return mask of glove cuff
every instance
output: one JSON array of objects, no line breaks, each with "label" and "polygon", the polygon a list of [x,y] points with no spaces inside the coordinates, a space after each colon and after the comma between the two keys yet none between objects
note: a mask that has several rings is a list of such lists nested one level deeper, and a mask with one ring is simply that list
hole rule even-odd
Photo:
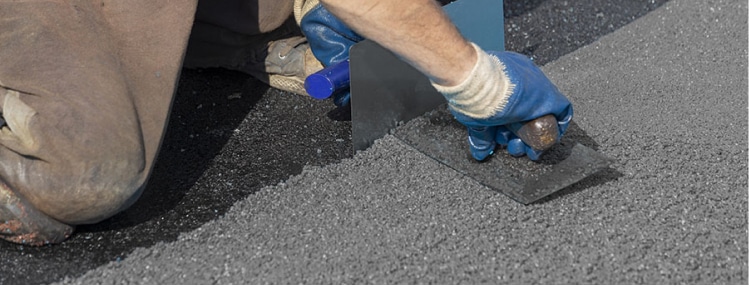
[{"label": "glove cuff", "polygon": [[509,79],[505,66],[497,57],[489,55],[476,45],[472,43],[472,45],[476,51],[478,59],[476,64],[466,79],[461,83],[455,86],[443,86],[432,82],[432,85],[446,98],[451,109],[454,111],[475,119],[484,119],[492,116],[503,110],[514,90],[515,86]]},{"label": "glove cuff", "polygon": [[294,0],[293,13],[297,24],[301,27],[301,22],[304,15],[305,15],[317,5],[319,4],[319,0]]}]

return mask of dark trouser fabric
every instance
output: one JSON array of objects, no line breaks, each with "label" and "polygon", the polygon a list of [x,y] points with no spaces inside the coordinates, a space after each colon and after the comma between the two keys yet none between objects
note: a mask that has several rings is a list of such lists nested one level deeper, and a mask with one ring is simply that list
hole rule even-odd
[{"label": "dark trouser fabric", "polygon": [[294,0],[200,0],[198,4],[198,9],[195,16],[195,21],[222,27],[234,32],[251,36],[270,32],[278,28],[292,15],[293,6]]},{"label": "dark trouser fabric", "polygon": [[265,63],[268,47],[273,41],[302,35],[293,19],[292,14],[294,0],[199,0],[185,61],[185,67],[194,68],[221,67],[246,72],[268,83]]}]

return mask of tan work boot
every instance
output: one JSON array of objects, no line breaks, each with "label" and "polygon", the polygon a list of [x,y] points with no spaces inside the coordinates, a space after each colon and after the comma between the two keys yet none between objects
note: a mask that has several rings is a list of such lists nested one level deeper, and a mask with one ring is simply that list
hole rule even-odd
[{"label": "tan work boot", "polygon": [[272,87],[298,94],[307,95],[304,89],[304,81],[307,76],[323,68],[322,64],[314,57],[305,38],[301,35],[293,21],[289,21],[279,28],[269,33],[254,35],[246,35],[231,31],[222,27],[195,21],[184,64],[185,68],[198,68],[219,67],[247,73],[264,82]]}]

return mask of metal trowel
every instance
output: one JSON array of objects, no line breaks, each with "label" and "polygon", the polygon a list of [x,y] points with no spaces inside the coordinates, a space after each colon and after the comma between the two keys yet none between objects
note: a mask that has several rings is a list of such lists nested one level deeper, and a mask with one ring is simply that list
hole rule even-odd
[{"label": "metal trowel", "polygon": [[[502,193],[523,204],[528,204],[543,198],[607,167],[611,161],[596,151],[575,142],[576,134],[582,132],[577,128],[570,128],[564,138],[544,154],[538,162],[533,162],[524,157],[520,158],[511,157],[505,150],[497,150],[489,160],[478,162],[472,158],[468,150],[466,129],[452,117],[446,107],[444,98],[432,87],[427,77],[372,41],[363,41],[352,47],[346,69],[349,70],[351,101],[352,141],[355,150],[365,150],[376,140],[391,132],[394,136],[422,153],[494,190]],[[445,6],[445,10],[465,37],[487,50],[503,50],[504,28],[502,13],[502,1],[490,0],[460,0]],[[334,86],[326,82],[324,95],[328,97]],[[320,78],[327,79],[337,75],[329,73]]]},{"label": "metal trowel", "polygon": [[562,140],[544,153],[538,162],[530,161],[527,157],[515,158],[499,148],[487,161],[478,162],[472,158],[468,149],[466,128],[454,119],[447,109],[444,98],[433,88],[425,76],[384,49],[372,42],[362,42],[352,48],[350,55],[352,128],[352,138],[355,150],[365,150],[377,139],[390,132],[397,138],[429,157],[523,204],[529,204],[577,182],[607,167],[611,161],[603,155],[575,141],[583,132],[575,125],[569,128]]}]

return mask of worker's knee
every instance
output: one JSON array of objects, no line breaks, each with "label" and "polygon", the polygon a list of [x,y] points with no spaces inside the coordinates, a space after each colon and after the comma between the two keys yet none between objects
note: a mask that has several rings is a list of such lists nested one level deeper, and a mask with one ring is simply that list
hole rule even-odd
[{"label": "worker's knee", "polygon": [[[179,50],[172,50],[183,46],[165,40],[163,31],[181,31],[173,38],[182,43],[184,21],[169,22],[175,19],[193,19],[190,2],[177,8],[174,13],[159,1],[146,1],[133,13],[120,13],[129,9],[126,4],[105,7],[84,1],[72,5],[66,1],[20,1],[4,5],[0,12],[0,59],[0,113],[6,122],[0,129],[0,179],[30,207],[59,222],[70,225],[97,222],[114,214],[133,202],[144,183],[160,141],[177,68]],[[168,22],[165,27],[157,24]]]},{"label": "worker's knee", "polygon": [[136,154],[137,149],[124,150],[121,146],[119,151],[109,152],[93,152],[86,156],[81,156],[80,160],[65,162],[45,169],[46,174],[39,173],[46,179],[47,183],[36,188],[27,190],[23,193],[36,208],[53,218],[64,223],[73,225],[95,223],[110,217],[130,206],[139,196],[144,186],[146,177],[143,154]]},{"label": "worker's knee", "polygon": [[[147,170],[142,135],[137,113],[125,94],[76,95],[62,98],[50,96],[41,101],[38,97],[6,89],[0,91],[0,100],[3,104],[2,115],[7,123],[0,130],[0,175],[12,190],[28,200],[29,204],[41,212],[58,221],[72,225],[98,222],[120,211],[136,198],[145,181]],[[95,100],[103,97],[109,100]]]}]

